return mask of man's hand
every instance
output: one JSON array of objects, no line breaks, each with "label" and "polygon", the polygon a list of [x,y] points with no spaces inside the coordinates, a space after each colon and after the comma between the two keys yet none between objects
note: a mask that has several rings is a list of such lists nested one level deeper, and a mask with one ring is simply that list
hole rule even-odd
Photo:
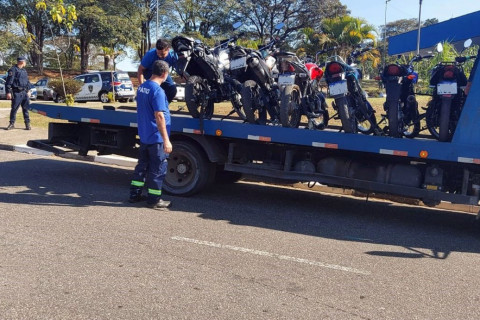
[{"label": "man's hand", "polygon": [[11,93],[7,93],[6,98],[7,100],[11,100],[12,98],[12,94]]},{"label": "man's hand", "polygon": [[168,154],[172,152],[173,148],[173,147],[170,141],[168,140],[164,142],[164,152]]}]

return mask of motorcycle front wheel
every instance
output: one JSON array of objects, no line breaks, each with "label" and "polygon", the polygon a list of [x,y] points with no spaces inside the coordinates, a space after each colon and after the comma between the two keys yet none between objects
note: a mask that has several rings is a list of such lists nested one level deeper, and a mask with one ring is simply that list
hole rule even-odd
[{"label": "motorcycle front wheel", "polygon": [[242,89],[241,96],[241,100],[245,113],[246,118],[249,123],[254,124],[266,124],[266,111],[259,103],[262,99],[261,90],[255,81],[251,80],[247,80],[244,84]]},{"label": "motorcycle front wheel", "polygon": [[417,109],[413,114],[408,116],[404,116],[403,123],[402,134],[407,138],[412,139],[416,137],[417,137],[420,132],[421,125],[420,122],[420,117]]},{"label": "motorcycle front wheel", "polygon": [[192,76],[188,78],[185,88],[185,101],[190,114],[194,118],[199,118],[202,110],[202,108],[204,113],[203,118],[207,119],[211,119],[213,115],[214,109],[214,103],[208,99],[208,88],[206,84],[206,80],[198,76]]},{"label": "motorcycle front wheel", "polygon": [[[363,134],[369,135],[369,134],[373,133],[378,126],[376,121],[375,114],[369,102],[365,100],[366,101],[360,101],[356,104],[357,106],[355,114],[357,126],[357,130]],[[365,103],[365,108],[369,114],[365,114],[360,110],[359,103]],[[355,103],[351,97],[352,105]]]},{"label": "motorcycle front wheel", "polygon": [[301,97],[300,88],[296,85],[289,85],[284,87],[281,91],[281,95],[280,100],[281,101],[280,108],[280,120],[283,127],[298,128],[300,123],[301,117]]}]

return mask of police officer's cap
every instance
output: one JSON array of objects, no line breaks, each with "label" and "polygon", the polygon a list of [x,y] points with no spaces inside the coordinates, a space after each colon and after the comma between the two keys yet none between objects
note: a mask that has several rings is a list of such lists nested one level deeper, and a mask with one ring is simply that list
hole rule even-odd
[{"label": "police officer's cap", "polygon": [[21,56],[17,58],[17,62],[24,61],[28,60],[25,58],[27,57]]}]

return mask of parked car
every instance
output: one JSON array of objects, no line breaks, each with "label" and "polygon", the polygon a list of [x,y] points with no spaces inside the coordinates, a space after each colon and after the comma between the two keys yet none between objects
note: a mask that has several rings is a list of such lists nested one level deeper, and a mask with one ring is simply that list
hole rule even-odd
[{"label": "parked car", "polygon": [[38,98],[42,98],[44,100],[54,100],[55,96],[55,91],[54,93],[53,89],[48,86],[50,79],[48,78],[44,78],[39,80],[33,85],[35,86],[37,90],[37,94]]},{"label": "parked car", "polygon": [[177,91],[176,95],[173,100],[178,101],[185,101],[185,85],[183,84],[176,84]]},{"label": "parked car", "polygon": [[[6,82],[3,77],[0,77],[0,98],[2,99],[6,99]],[[37,92],[36,88],[32,85],[30,83],[30,99],[32,100],[36,100],[37,98]]]},{"label": "parked car", "polygon": [[1,99],[5,99],[6,97],[6,88],[5,84],[6,84],[4,79],[2,78],[0,78],[0,97]]},{"label": "parked car", "polygon": [[30,100],[36,100],[37,98],[37,94],[38,92],[36,88],[33,84],[30,83],[30,91],[29,89],[30,96]]},{"label": "parked car", "polygon": [[[115,99],[122,102],[133,101],[135,93],[131,79],[126,72],[116,71],[113,72],[109,71],[105,71],[101,72],[83,74],[73,78],[84,83],[80,92],[75,95],[75,101],[100,101],[104,103],[109,102],[108,94],[113,91],[115,92]],[[113,75],[113,81],[112,78],[112,73]]]}]

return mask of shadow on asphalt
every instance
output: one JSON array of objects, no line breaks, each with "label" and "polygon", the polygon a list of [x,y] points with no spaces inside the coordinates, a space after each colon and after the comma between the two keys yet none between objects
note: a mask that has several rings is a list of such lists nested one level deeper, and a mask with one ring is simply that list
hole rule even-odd
[{"label": "shadow on asphalt", "polygon": [[[173,203],[173,210],[196,213],[203,219],[220,220],[235,224],[347,241],[375,243],[406,248],[398,251],[373,251],[365,253],[372,255],[410,259],[427,258],[446,259],[451,252],[463,252],[480,253],[480,231],[474,227],[475,216],[471,214],[419,207],[400,205],[389,202],[321,194],[316,192],[260,184],[242,183],[215,185],[201,193],[189,198],[167,196]],[[0,169],[0,202],[14,204],[18,203],[51,206],[76,206],[81,207],[96,206],[133,207],[127,201],[132,170],[98,165],[97,164],[49,159],[33,159],[31,160],[2,162]],[[17,192],[5,192],[6,188],[18,188]]]}]

